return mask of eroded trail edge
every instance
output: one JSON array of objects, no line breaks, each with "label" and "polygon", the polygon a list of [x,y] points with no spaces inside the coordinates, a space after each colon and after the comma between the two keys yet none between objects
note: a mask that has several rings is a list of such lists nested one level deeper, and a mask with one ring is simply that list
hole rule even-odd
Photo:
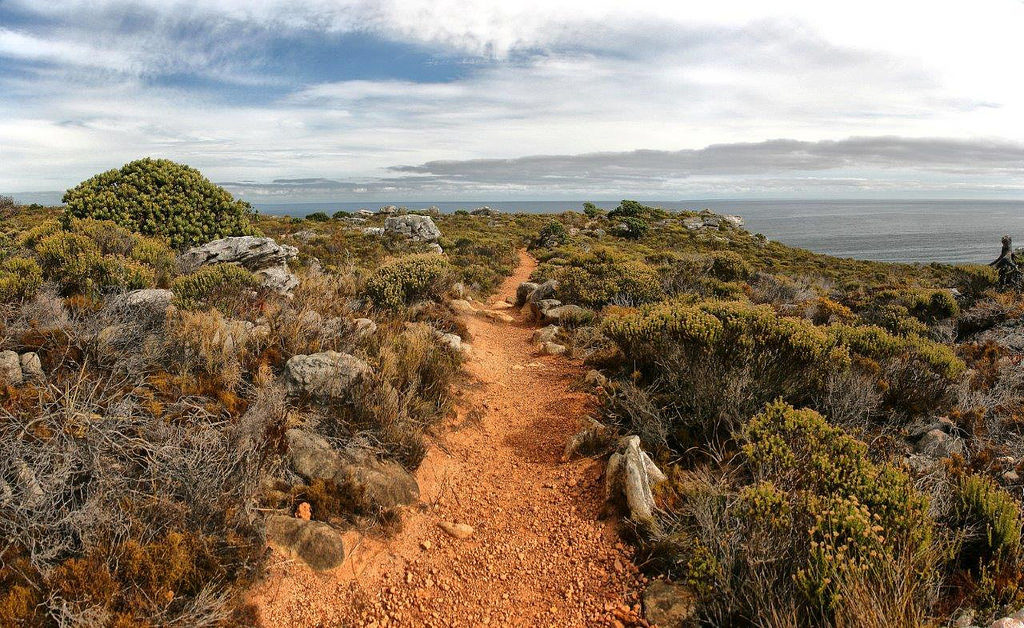
[{"label": "eroded trail edge", "polygon": [[[593,460],[559,461],[566,442],[579,430],[594,400],[577,388],[582,366],[562,357],[538,356],[531,340],[533,330],[513,308],[500,310],[516,318],[511,324],[469,312],[463,315],[472,336],[473,350],[466,363],[467,380],[457,405],[457,417],[445,429],[416,474],[421,488],[421,504],[405,513],[402,531],[389,541],[352,536],[345,564],[331,573],[317,574],[306,566],[276,558],[265,581],[253,594],[264,625],[411,626],[476,626],[480,625],[557,626],[624,625],[636,617],[638,575],[611,521],[600,520],[603,503],[602,463]],[[537,262],[522,251],[517,271],[506,280],[490,304],[474,303],[479,308],[499,307],[532,272]],[[474,530],[469,538],[457,538],[441,530],[441,523],[467,524]]]}]

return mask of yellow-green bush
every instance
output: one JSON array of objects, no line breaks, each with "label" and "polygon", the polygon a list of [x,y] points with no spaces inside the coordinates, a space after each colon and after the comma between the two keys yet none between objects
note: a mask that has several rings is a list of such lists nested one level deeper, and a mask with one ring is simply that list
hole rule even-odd
[{"label": "yellow-green bush", "polygon": [[563,302],[598,308],[611,303],[622,305],[636,305],[658,301],[663,295],[659,277],[655,269],[640,261],[625,260],[606,249],[599,249],[592,253],[575,259],[572,264],[559,268],[553,275],[560,282],[555,296]]},{"label": "yellow-green bush", "polygon": [[154,283],[155,277],[152,269],[131,259],[116,255],[104,256],[95,241],[83,235],[64,231],[59,231],[40,240],[35,249],[45,278],[57,283],[64,294],[80,293],[86,294],[116,287],[135,289],[146,287]]},{"label": "yellow-green bush", "polygon": [[18,242],[35,254],[44,279],[55,282],[63,294],[94,294],[113,289],[135,289],[167,284],[174,267],[174,254],[163,242],[132,233],[109,221],[71,219],[63,226],[58,221],[47,221],[22,234]]},{"label": "yellow-green bush", "polygon": [[970,474],[961,479],[957,488],[957,499],[954,505],[955,515],[963,528],[975,531],[976,538],[968,541],[968,545],[988,559],[994,555],[1013,556],[1020,552],[1022,525],[1022,518],[1020,506],[1013,498],[988,477],[976,474]]},{"label": "yellow-green bush", "polygon": [[908,557],[918,562],[914,567],[922,580],[929,578],[934,567],[929,550],[934,539],[935,525],[929,514],[929,500],[916,489],[908,476],[891,466],[871,463],[866,445],[831,425],[819,414],[811,410],[798,410],[781,402],[774,402],[748,423],[743,432],[743,452],[756,479],[773,483],[789,494],[790,506],[803,512],[796,519],[808,522],[808,529],[796,539],[796,543],[807,543],[806,563],[797,567],[796,581],[811,607],[826,612],[837,603],[843,579],[862,572],[877,577]]},{"label": "yellow-green bush", "polygon": [[179,249],[228,236],[249,234],[253,232],[251,220],[254,213],[248,203],[236,200],[225,190],[206,179],[198,170],[164,159],[147,158],[128,163],[121,168],[98,174],[66,192],[63,199],[68,216],[112,221],[133,231],[167,238],[174,248]]},{"label": "yellow-green bush", "polygon": [[199,268],[196,272],[176,278],[171,287],[178,305],[185,308],[194,308],[202,306],[214,307],[246,295],[259,287],[260,283],[255,275],[237,264],[216,264]]},{"label": "yellow-green bush", "polygon": [[42,283],[42,270],[34,260],[27,258],[11,258],[0,262],[0,301],[10,302],[27,298],[32,296]]},{"label": "yellow-green bush", "polygon": [[391,309],[395,309],[418,300],[440,297],[450,286],[452,279],[452,272],[448,261],[442,256],[430,254],[419,254],[396,259],[382,265],[368,280],[365,287],[366,293],[378,306]]}]

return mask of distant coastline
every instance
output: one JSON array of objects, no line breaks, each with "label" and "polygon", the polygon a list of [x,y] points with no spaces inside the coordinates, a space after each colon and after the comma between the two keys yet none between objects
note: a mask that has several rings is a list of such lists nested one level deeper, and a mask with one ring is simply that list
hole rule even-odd
[{"label": "distant coastline", "polygon": [[[1024,245],[1024,200],[718,200],[638,201],[672,210],[708,208],[719,213],[737,214],[743,217],[749,230],[790,245],[837,256],[888,262],[910,262],[985,263],[997,257],[1001,235],[1010,234],[1019,245]],[[505,212],[556,213],[568,210],[580,211],[583,201],[502,201],[416,202],[394,203],[414,210],[435,206],[445,213],[463,209],[470,210],[485,205]],[[314,212],[356,211],[361,208],[377,210],[383,203],[364,202],[335,203],[253,204],[262,213],[301,216]],[[608,209],[614,208],[618,201],[594,201],[596,205]]]}]

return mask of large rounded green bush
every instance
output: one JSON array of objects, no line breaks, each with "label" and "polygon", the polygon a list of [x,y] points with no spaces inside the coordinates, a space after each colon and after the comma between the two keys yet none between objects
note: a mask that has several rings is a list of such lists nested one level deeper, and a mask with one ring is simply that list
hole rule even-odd
[{"label": "large rounded green bush", "polygon": [[251,222],[254,212],[247,202],[236,200],[227,191],[211,182],[196,169],[169,160],[145,158],[97,175],[68,190],[63,197],[67,214],[71,217],[110,220],[124,227],[144,234],[167,238],[174,249],[180,249],[228,236],[252,234]]}]

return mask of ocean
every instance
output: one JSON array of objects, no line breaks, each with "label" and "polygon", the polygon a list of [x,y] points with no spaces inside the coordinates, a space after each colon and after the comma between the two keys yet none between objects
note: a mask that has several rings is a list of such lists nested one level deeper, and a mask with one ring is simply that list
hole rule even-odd
[{"label": "ocean", "polygon": [[[1018,245],[1024,246],[1024,201],[982,200],[685,200],[676,202],[642,201],[648,204],[674,210],[708,208],[715,212],[742,215],[748,229],[789,245],[842,257],[895,262],[966,262],[987,263],[998,256],[1002,234],[1010,234]],[[580,211],[583,201],[514,201],[434,202],[394,203],[414,210],[436,205],[445,213],[461,209],[471,210],[484,205],[507,212],[556,213],[570,209]],[[361,208],[377,209],[385,203],[340,203],[254,204],[263,213],[303,216],[316,211],[331,213],[341,210],[353,212]],[[598,207],[613,209],[618,201],[593,201]]]}]

